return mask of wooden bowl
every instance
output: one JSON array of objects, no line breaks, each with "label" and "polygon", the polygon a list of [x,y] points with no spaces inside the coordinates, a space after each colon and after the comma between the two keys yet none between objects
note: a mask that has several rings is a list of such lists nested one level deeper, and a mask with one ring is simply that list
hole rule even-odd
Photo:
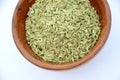
[{"label": "wooden bowl", "polygon": [[110,9],[106,0],[90,0],[90,1],[93,6],[97,11],[98,14],[100,18],[101,28],[101,33],[99,38],[96,44],[93,48],[86,56],[81,59],[77,61],[72,63],[62,64],[57,64],[49,63],[39,59],[39,58],[32,50],[27,43],[25,33],[25,22],[27,15],[27,13],[32,4],[36,1],[34,0],[19,0],[19,1],[16,8],[13,16],[12,27],[12,31],[14,40],[17,47],[24,57],[31,62],[36,65],[43,68],[57,70],[69,69],[82,64],[86,62],[96,55],[101,48],[102,48],[106,41],[108,37],[110,31],[111,21],[111,16]]}]

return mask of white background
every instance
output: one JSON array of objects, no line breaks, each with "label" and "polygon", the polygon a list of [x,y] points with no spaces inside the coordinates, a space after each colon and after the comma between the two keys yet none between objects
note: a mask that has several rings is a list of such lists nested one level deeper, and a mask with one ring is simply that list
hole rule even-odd
[{"label": "white background", "polygon": [[16,47],[13,40],[12,36],[11,27],[11,23],[14,10],[18,1],[19,0],[0,0],[0,80],[120,80],[120,0],[108,0],[109,5],[110,5],[112,16],[112,22],[111,31],[108,39],[105,45],[99,53],[91,60],[87,63],[83,65],[73,69],[64,71],[58,71],[46,70],[38,67],[32,64],[25,59],[20,53]]}]

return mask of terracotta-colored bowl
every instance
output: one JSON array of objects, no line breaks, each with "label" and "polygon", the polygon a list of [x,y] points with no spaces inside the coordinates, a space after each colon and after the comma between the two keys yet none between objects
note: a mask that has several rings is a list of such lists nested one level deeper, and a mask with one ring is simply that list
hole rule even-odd
[{"label": "terracotta-colored bowl", "polygon": [[101,48],[102,48],[106,41],[108,37],[110,31],[111,21],[111,16],[110,9],[106,0],[90,0],[91,4],[94,6],[97,11],[100,18],[101,28],[101,33],[99,38],[96,44],[93,48],[86,56],[81,59],[77,61],[72,63],[62,64],[56,64],[45,62],[42,60],[36,55],[35,54],[32,50],[27,43],[25,33],[25,22],[29,8],[34,2],[36,0],[20,0],[18,3],[13,16],[12,27],[12,31],[14,40],[17,47],[24,57],[31,62],[36,65],[43,68],[50,69],[58,70],[69,69],[82,64],[86,62],[96,55]]}]

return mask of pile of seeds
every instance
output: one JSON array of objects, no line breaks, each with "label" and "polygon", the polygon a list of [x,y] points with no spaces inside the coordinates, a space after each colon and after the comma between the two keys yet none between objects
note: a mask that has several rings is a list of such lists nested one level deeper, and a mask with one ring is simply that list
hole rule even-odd
[{"label": "pile of seeds", "polygon": [[96,42],[98,39],[100,32],[100,26],[99,17],[95,10],[91,5],[89,1],[90,0],[36,0],[34,4],[30,8],[28,14],[28,16],[25,23],[27,25],[25,26],[26,32],[26,38],[28,42],[28,43],[32,49],[39,57],[45,61],[54,63],[59,64],[67,63],[76,61],[80,59],[86,55],[94,46]]}]

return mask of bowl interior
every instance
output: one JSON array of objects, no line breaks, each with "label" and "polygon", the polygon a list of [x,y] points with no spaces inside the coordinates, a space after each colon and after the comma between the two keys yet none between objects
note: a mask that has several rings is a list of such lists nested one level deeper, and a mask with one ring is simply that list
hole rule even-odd
[{"label": "bowl interior", "polygon": [[13,37],[17,47],[24,57],[34,64],[44,68],[51,69],[57,69],[59,70],[64,69],[68,69],[81,64],[87,61],[93,57],[102,47],[107,39],[110,29],[111,19],[110,10],[108,4],[106,0],[90,0],[91,4],[94,6],[97,11],[98,14],[100,18],[101,28],[101,33],[99,38],[96,44],[92,50],[83,58],[75,62],[66,64],[54,64],[42,61],[31,49],[27,43],[25,33],[25,21],[27,17],[27,13],[32,4],[36,1],[34,0],[20,0],[15,10],[13,18],[12,27]]}]

